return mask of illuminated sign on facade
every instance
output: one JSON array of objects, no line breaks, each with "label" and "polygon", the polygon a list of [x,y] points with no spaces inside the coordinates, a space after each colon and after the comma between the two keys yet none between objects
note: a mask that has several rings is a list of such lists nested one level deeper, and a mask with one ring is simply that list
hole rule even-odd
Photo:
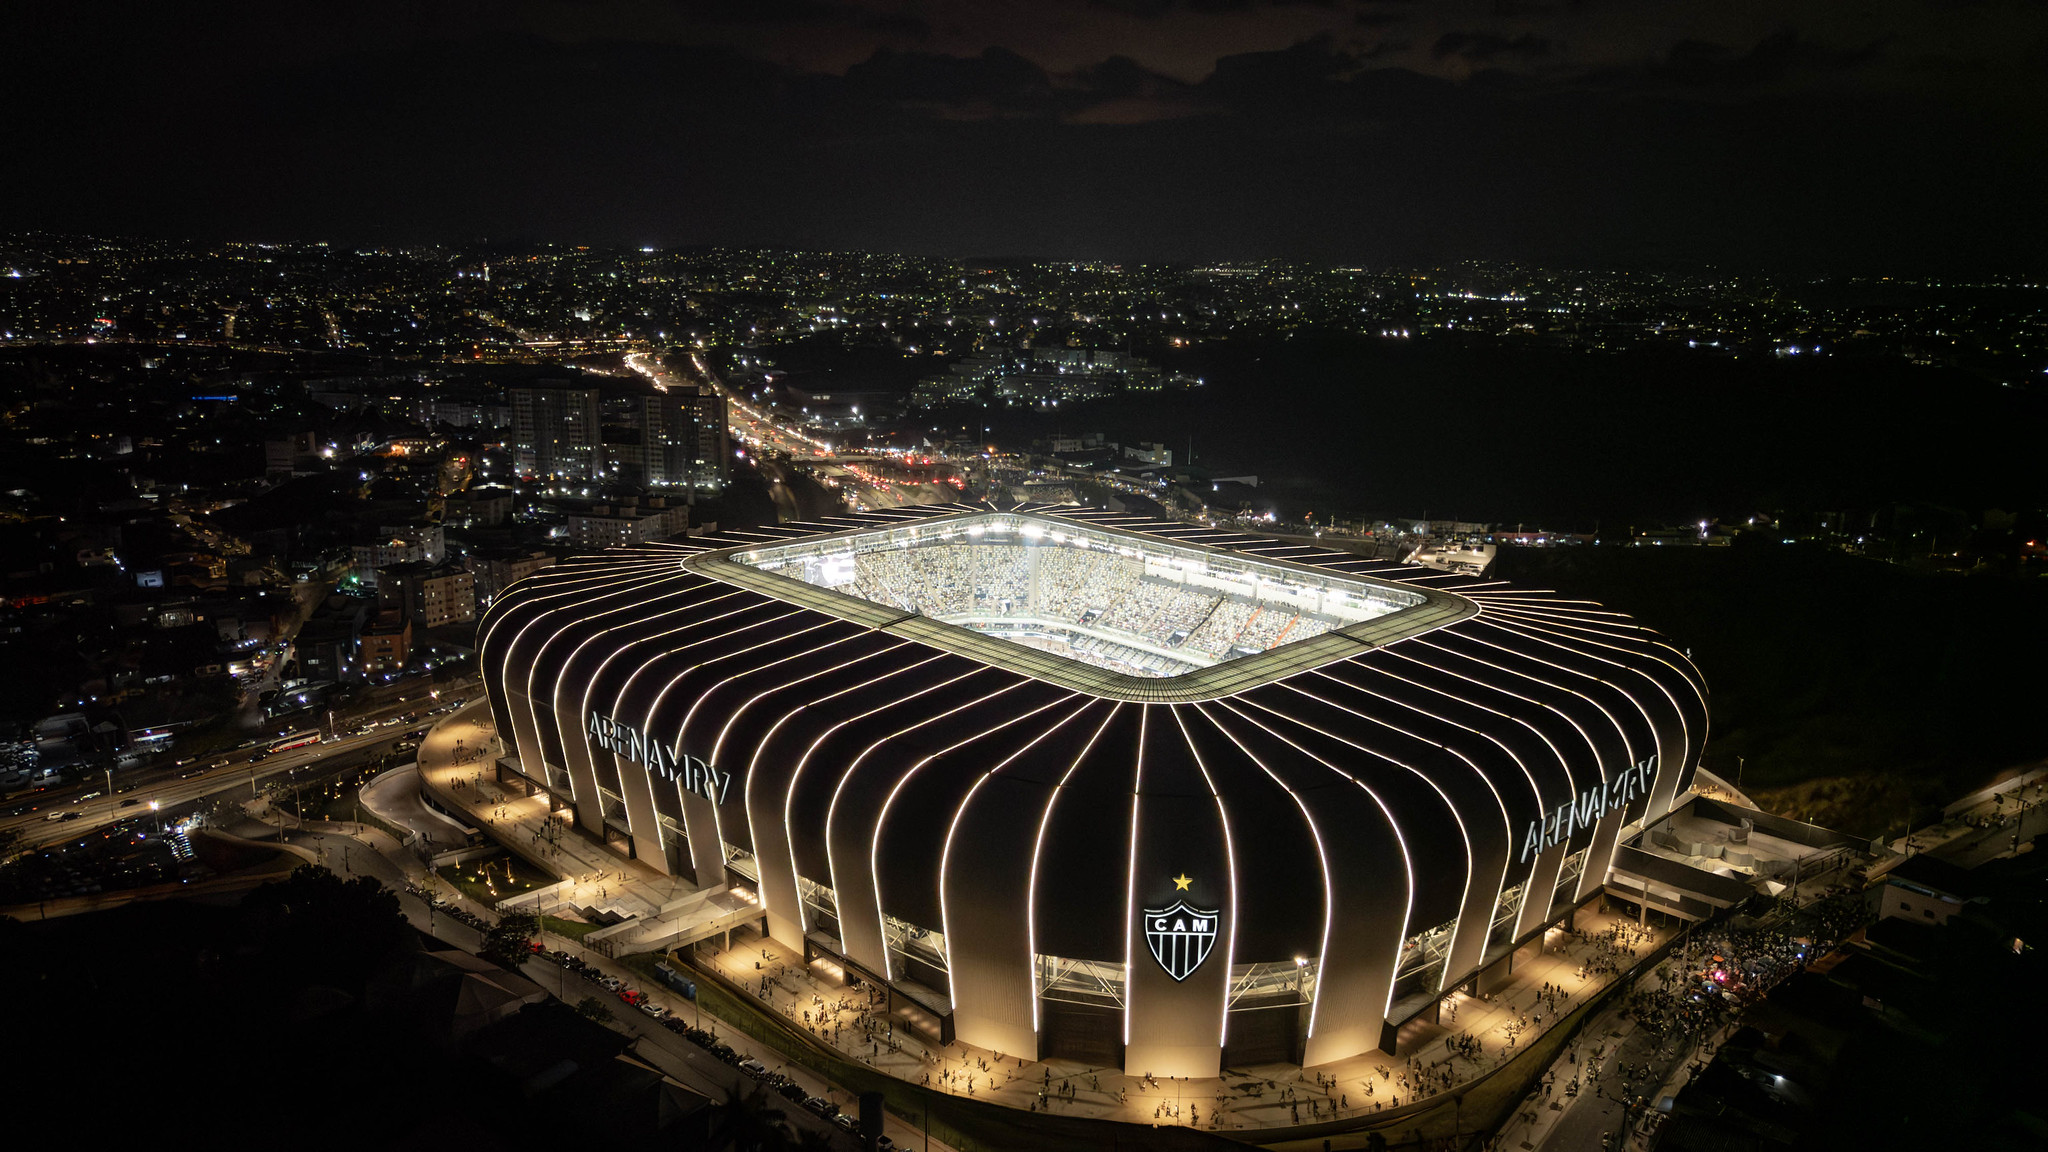
[{"label": "illuminated sign on facade", "polygon": [[1183,981],[1201,965],[1213,949],[1218,932],[1221,911],[1195,909],[1183,900],[1168,907],[1160,909],[1143,909],[1143,925],[1148,945],[1153,956],[1175,981]]},{"label": "illuminated sign on facade", "polygon": [[643,765],[655,776],[666,781],[677,782],[683,790],[697,794],[716,803],[723,803],[731,781],[730,774],[720,771],[704,760],[681,752],[679,747],[665,747],[658,741],[648,737],[637,728],[592,711],[588,718],[587,732],[594,743],[621,757]]},{"label": "illuminated sign on facade", "polygon": [[1529,824],[1519,858],[1525,863],[1530,856],[1569,839],[1576,829],[1591,826],[1609,812],[1621,810],[1633,799],[1647,790],[1656,770],[1658,756],[1653,754],[1605,783],[1588,789]]}]

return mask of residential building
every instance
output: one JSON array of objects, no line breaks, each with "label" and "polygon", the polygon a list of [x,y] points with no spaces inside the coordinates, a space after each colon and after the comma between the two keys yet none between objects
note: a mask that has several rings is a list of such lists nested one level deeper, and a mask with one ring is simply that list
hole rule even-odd
[{"label": "residential building", "polygon": [[392,566],[382,571],[378,586],[379,600],[381,607],[398,609],[414,624],[429,629],[475,620],[477,605],[472,572],[451,562],[439,565],[412,563]]},{"label": "residential building", "polygon": [[361,629],[358,641],[358,663],[364,675],[395,674],[403,671],[410,658],[412,638],[412,622],[396,609],[379,610],[372,622]]},{"label": "residential building", "polygon": [[637,398],[635,415],[640,431],[638,482],[648,487],[716,490],[724,487],[725,463],[729,455],[723,401],[713,392],[678,387]]},{"label": "residential building", "polygon": [[540,551],[502,553],[472,558],[469,563],[475,578],[474,591],[478,610],[486,609],[505,588],[533,573],[552,566],[556,563],[556,557],[549,553]]},{"label": "residential building", "polygon": [[579,547],[594,548],[635,545],[684,535],[689,525],[689,506],[678,500],[651,496],[636,504],[610,502],[567,506],[567,530],[570,541]]},{"label": "residential building", "polygon": [[513,418],[513,446],[516,464],[521,474],[549,479],[592,480],[601,479],[602,445],[598,389],[575,387],[565,383],[509,389]]}]

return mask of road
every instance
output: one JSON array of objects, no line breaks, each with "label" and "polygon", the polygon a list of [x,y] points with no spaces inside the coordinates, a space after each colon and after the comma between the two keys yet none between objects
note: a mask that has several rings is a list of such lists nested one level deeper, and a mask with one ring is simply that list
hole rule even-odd
[{"label": "road", "polygon": [[[1675,1071],[1694,1056],[1696,1046],[1675,1040],[1662,1041],[1622,1017],[1623,1000],[1618,998],[1588,1023],[1579,1040],[1551,1069],[1552,1090],[1547,1100],[1540,1086],[1525,1105],[1523,1115],[1550,1109],[1553,1102],[1562,1107],[1562,1114],[1550,1117],[1548,1129],[1534,1145],[1545,1152],[1586,1152],[1608,1146],[1618,1149],[1643,1145],[1626,1143],[1621,1135],[1655,1109],[1656,1098]],[[1501,1129],[1509,1147],[1519,1146],[1530,1124],[1517,1118]],[[1583,1078],[1577,1098],[1567,1097],[1565,1087],[1574,1077]],[[1610,1145],[1602,1145],[1603,1136],[1610,1138]]]},{"label": "road", "polygon": [[[253,793],[259,781],[342,756],[391,745],[412,728],[431,722],[427,716],[407,724],[388,725],[363,735],[347,735],[302,749],[263,758],[259,749],[244,748],[204,758],[208,766],[224,758],[229,762],[222,768],[167,765],[115,773],[114,782],[121,792],[85,801],[79,798],[105,788],[102,782],[89,779],[43,792],[14,797],[7,811],[21,814],[0,817],[0,831],[19,830],[21,848],[35,848],[76,838],[82,833],[147,810],[152,802],[165,809],[219,793],[232,785],[247,781]],[[361,715],[336,718],[337,726],[354,726],[435,707],[431,700],[412,699],[378,703]],[[458,682],[438,689],[461,697],[475,690]],[[57,811],[81,813],[76,820],[50,821],[47,817]]]},{"label": "road", "polygon": [[[408,882],[423,881],[446,898],[489,920],[493,912],[430,878],[419,861],[380,830],[352,823],[315,823],[287,832],[287,841],[318,854],[324,867],[347,876],[370,875],[398,894],[402,910],[414,927],[453,946],[473,952],[481,946],[481,934],[467,924],[435,909],[408,889]],[[720,1103],[733,1091],[750,1089],[754,1082],[738,1070],[615,998],[605,989],[551,963],[537,959],[523,965],[522,974],[571,1007],[586,997],[597,997],[614,1011],[614,1028],[633,1037],[635,1053],[688,1087]],[[851,1112],[858,1103],[846,1092],[799,1068],[783,1068],[776,1053],[754,1050],[751,1040],[712,1019],[710,1027],[735,1048],[795,1077],[809,1094],[825,1096]],[[773,1104],[797,1132],[814,1132],[830,1137],[832,1148],[854,1148],[857,1142],[834,1125],[775,1094]],[[637,988],[643,985],[635,973],[564,938],[547,935],[543,944],[568,952]],[[696,1006],[663,988],[644,989],[659,1005],[696,1022]],[[924,1140],[898,1118],[890,1117],[886,1131],[902,1147],[920,1148]]]}]

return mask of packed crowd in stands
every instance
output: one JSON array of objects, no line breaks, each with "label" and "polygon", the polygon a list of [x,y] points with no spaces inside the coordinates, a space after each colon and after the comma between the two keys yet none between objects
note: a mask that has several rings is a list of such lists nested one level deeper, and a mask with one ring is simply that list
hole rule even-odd
[{"label": "packed crowd in stands", "polygon": [[1014,545],[982,545],[971,547],[934,547],[866,553],[855,556],[855,577],[847,590],[867,600],[938,617],[971,613],[1006,614],[1022,610],[1028,602],[1029,582],[1023,547]]},{"label": "packed crowd in stands", "polygon": [[[1171,676],[1248,651],[1256,652],[1326,632],[1340,622],[1302,614],[1289,607],[1255,603],[1146,576],[1144,559],[1097,549],[973,543],[863,553],[855,557],[853,579],[839,590],[878,603],[961,623],[997,617],[1026,616],[1079,628],[1073,639],[1097,633],[1091,644],[1069,643],[1062,654],[1104,667],[1144,675]],[[1152,648],[1185,651],[1179,660],[1115,641],[1119,634]],[[1063,637],[1049,635],[1033,646],[1057,650]]]}]

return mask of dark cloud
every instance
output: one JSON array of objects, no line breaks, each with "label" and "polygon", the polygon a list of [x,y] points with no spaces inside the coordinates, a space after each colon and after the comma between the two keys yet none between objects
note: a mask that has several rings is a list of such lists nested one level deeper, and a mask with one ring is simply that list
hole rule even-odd
[{"label": "dark cloud", "polygon": [[1511,37],[1485,32],[1454,31],[1442,34],[1431,47],[1431,55],[1438,60],[1456,56],[1474,64],[1492,64],[1505,61],[1535,61],[1551,56],[1556,46],[1551,40],[1526,33]]},{"label": "dark cloud", "polygon": [[857,6],[820,0],[672,0],[673,6],[689,19],[711,23],[744,24],[812,23],[834,22],[860,17],[861,11]]},{"label": "dark cloud", "polygon": [[1098,99],[1124,99],[1138,97],[1160,98],[1180,95],[1187,90],[1187,85],[1147,69],[1128,56],[1115,55],[1076,74],[1075,79],[1081,90]]},{"label": "dark cloud", "polygon": [[1333,7],[1336,0],[1089,0],[1090,7],[1148,19],[1156,19],[1179,13],[1212,14],[1240,12],[1263,8],[1306,6]]},{"label": "dark cloud", "polygon": [[[1640,68],[1595,70],[1580,78],[1586,83],[1615,89],[1720,94],[1761,89],[1800,77],[1844,73],[1867,67],[1880,58],[1888,43],[1881,39],[1853,49],[1830,49],[1788,28],[1780,28],[1742,51],[1723,44],[1689,39],[1676,42],[1657,63]],[[1930,67],[1934,61],[1923,58],[1916,67]]]},{"label": "dark cloud", "polygon": [[[1650,41],[1622,6],[1574,5],[1571,16],[1455,19],[1429,4],[1294,6],[1270,22],[1251,11],[1219,21],[1171,4],[1125,43],[1129,19],[1067,0],[1042,22],[976,23],[966,0],[641,6],[581,3],[405,9],[393,4],[319,10],[225,2],[217,8],[37,6],[0,41],[0,70],[8,74],[8,178],[0,184],[0,227],[276,238],[460,241],[480,235],[620,243],[750,243],[1152,259],[1290,256],[1335,261],[1473,256],[1595,262],[1757,260],[2048,261],[2034,190],[2048,180],[2048,118],[2018,114],[2038,102],[2042,26],[1950,39],[1843,35],[1840,20],[1739,39],[1703,0],[1682,0],[1693,39]],[[668,12],[659,33],[582,19],[578,13]],[[1358,11],[1410,13],[1390,41],[1352,21]]]},{"label": "dark cloud", "polygon": [[1353,53],[1338,46],[1332,37],[1318,36],[1278,51],[1242,53],[1219,58],[1211,75],[1199,86],[1206,97],[1229,105],[1262,107],[1317,105],[1336,95],[1336,82],[1357,68],[1360,59]]},{"label": "dark cloud", "polygon": [[978,56],[965,58],[933,53],[880,49],[868,60],[849,69],[842,84],[846,93],[857,98],[912,107],[991,113],[1051,112],[1057,107],[1051,79],[1042,68],[1007,48],[989,47]]},{"label": "dark cloud", "polygon": [[904,13],[883,13],[869,16],[861,21],[860,27],[864,30],[908,40],[929,40],[933,34],[933,28],[929,21],[920,16]]}]

